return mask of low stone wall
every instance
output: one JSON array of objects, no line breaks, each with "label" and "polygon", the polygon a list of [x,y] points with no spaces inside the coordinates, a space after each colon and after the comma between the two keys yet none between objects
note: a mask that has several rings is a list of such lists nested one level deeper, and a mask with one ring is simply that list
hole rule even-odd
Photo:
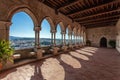
[{"label": "low stone wall", "polygon": [[21,58],[26,58],[31,56],[29,56],[31,51],[32,53],[34,51],[33,48],[29,48],[31,49],[27,49],[17,50],[16,49],[15,54],[20,54],[21,56]]}]

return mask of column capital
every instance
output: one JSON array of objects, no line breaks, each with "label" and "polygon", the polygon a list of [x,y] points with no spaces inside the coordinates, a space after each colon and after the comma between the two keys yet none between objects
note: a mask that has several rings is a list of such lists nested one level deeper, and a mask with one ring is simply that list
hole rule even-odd
[{"label": "column capital", "polygon": [[35,27],[34,26],[34,31],[40,31],[41,29],[41,27],[39,26]]},{"label": "column capital", "polygon": [[11,25],[12,23],[13,22],[4,21],[0,21],[0,24],[7,24]]},{"label": "column capital", "polygon": [[4,21],[0,21],[0,27],[1,25],[0,29],[7,29],[5,28],[9,29],[9,28],[12,23],[10,22]]},{"label": "column capital", "polygon": [[52,33],[56,33],[58,31],[54,30],[49,31]]},{"label": "column capital", "polygon": [[72,35],[72,31],[68,33],[68,35]]},{"label": "column capital", "polygon": [[66,32],[64,31],[62,31],[61,34],[66,34]]}]

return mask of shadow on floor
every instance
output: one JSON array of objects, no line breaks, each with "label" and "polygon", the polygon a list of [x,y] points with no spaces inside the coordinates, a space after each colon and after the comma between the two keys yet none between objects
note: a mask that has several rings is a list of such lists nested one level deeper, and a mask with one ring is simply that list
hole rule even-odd
[{"label": "shadow on floor", "polygon": [[[17,68],[17,71],[11,71],[15,69],[13,69],[9,71],[9,73],[5,72],[1,74],[0,73],[0,79],[2,80],[6,79],[10,80],[9,79],[16,74],[15,76],[18,78],[15,79],[21,79],[18,77],[19,75],[19,73],[25,73],[24,75],[20,75],[24,78],[28,80],[120,80],[120,56],[118,56],[119,53],[114,49],[101,48],[89,47],[83,47],[85,48],[76,49],[78,50],[68,52],[52,57],[39,61],[30,64],[24,65],[22,66]],[[1,77],[2,76],[7,73],[8,76],[6,77]],[[14,74],[10,75],[9,75],[10,72]],[[24,71],[20,71],[21,69]],[[17,74],[15,73],[18,73],[18,75]],[[19,69],[20,67],[20,70]]]}]

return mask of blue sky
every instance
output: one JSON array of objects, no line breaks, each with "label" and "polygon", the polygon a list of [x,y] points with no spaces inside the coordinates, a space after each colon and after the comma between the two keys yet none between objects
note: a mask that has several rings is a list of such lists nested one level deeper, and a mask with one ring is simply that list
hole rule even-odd
[{"label": "blue sky", "polygon": [[[34,28],[34,24],[30,16],[24,12],[21,12],[14,14],[12,18],[12,24],[10,28],[10,36],[25,37],[35,37]],[[40,38],[51,38],[50,28],[50,24],[49,23],[45,18],[42,22],[42,24],[40,24],[42,28],[42,30],[40,32]],[[59,39],[57,38],[61,39],[61,29],[59,24],[57,25],[57,29],[56,38]],[[67,36],[66,34],[66,38],[69,38]]]}]

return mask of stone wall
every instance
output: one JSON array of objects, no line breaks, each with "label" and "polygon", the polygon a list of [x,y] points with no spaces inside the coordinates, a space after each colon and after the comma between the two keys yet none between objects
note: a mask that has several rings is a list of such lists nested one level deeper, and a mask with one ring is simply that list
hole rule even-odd
[{"label": "stone wall", "polygon": [[100,47],[100,42],[101,38],[105,37],[107,40],[107,47],[110,47],[110,45],[108,44],[110,40],[116,40],[117,31],[115,26],[105,26],[107,27],[93,28],[87,29],[87,40],[90,40],[92,44],[92,46],[95,46]]},{"label": "stone wall", "polygon": [[[12,16],[16,13],[19,12],[23,11],[27,13],[32,19],[34,23],[34,27],[38,27],[39,25],[39,28],[43,19],[47,18],[48,22],[50,23],[52,31],[54,29],[56,29],[57,24],[61,23],[61,21],[63,25],[62,26],[63,30],[62,28],[63,31],[60,32],[65,32],[65,31],[69,24],[72,30],[74,27],[78,29],[79,28],[82,26],[78,23],[76,22],[73,22],[71,19],[60,13],[58,12],[57,14],[55,10],[42,3],[38,0],[1,0],[0,3],[0,25],[1,29],[0,27],[0,32],[3,32],[5,36],[4,36],[0,34],[0,39],[4,39],[8,40],[9,36],[9,29],[10,25],[6,25],[6,23],[11,23]],[[7,30],[6,28],[7,26]]]},{"label": "stone wall", "polygon": [[120,19],[119,19],[116,25],[117,30],[118,34],[117,32],[116,43],[116,48],[120,53]]}]

